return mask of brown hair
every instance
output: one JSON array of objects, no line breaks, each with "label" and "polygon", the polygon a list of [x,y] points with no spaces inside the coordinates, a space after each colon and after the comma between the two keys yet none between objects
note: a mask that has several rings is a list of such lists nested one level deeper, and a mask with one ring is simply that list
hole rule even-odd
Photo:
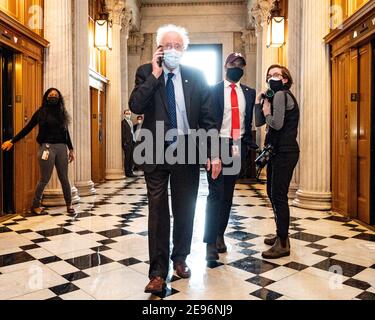
[{"label": "brown hair", "polygon": [[269,67],[267,71],[266,78],[268,75],[269,71],[275,68],[278,68],[282,70],[282,74],[283,78],[288,80],[288,81],[284,86],[289,90],[292,86],[294,82],[290,72],[289,69],[284,66],[278,64],[274,64]]}]

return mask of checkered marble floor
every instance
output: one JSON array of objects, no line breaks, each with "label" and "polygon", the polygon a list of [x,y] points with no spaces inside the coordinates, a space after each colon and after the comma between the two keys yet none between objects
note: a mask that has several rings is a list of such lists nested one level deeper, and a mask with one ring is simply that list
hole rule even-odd
[{"label": "checkered marble floor", "polygon": [[167,290],[159,296],[151,296],[142,292],[148,281],[147,199],[145,182],[142,176],[121,181],[109,182],[97,188],[97,195],[84,198],[75,215],[67,215],[63,208],[55,208],[44,215],[24,218],[19,216],[0,224],[0,300],[17,299],[73,299],[77,300],[96,299],[126,299],[135,300],[158,299],[198,300],[319,299],[348,299],[375,300],[375,233],[338,215],[292,208],[292,226],[290,231],[292,250],[291,256],[272,261],[262,260],[261,253],[266,247],[263,243],[264,237],[274,232],[274,219],[265,196],[265,185],[237,184],[232,213],[226,236],[228,253],[220,256],[219,263],[207,265],[205,258],[205,246],[202,242],[204,226],[204,213],[208,190],[206,176],[202,173],[196,216],[192,252],[187,261],[192,270],[192,279],[180,279],[171,272]]}]

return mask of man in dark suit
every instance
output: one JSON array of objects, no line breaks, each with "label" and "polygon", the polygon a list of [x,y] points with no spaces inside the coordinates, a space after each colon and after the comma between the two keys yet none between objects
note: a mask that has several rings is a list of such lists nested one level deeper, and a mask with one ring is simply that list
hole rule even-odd
[{"label": "man in dark suit", "polygon": [[[144,116],[140,115],[138,116],[137,117],[137,121],[133,128],[134,133],[135,137],[135,141],[139,140],[139,137],[141,132],[143,121],[143,117]],[[134,166],[134,171],[138,171],[142,169],[137,165],[137,164],[133,162]]]},{"label": "man in dark suit", "polygon": [[[189,278],[192,274],[186,263],[186,258],[190,254],[195,208],[199,183],[200,167],[198,161],[191,164],[186,164],[186,160],[175,164],[166,164],[167,154],[159,149],[173,148],[180,143],[189,141],[192,130],[203,129],[208,130],[217,128],[211,105],[210,92],[204,76],[197,70],[180,65],[180,60],[189,43],[186,29],[172,25],[160,27],[157,33],[157,40],[158,48],[153,57],[152,63],[141,66],[137,71],[135,88],[131,95],[129,103],[132,113],[145,115],[142,130],[152,133],[153,140],[149,146],[152,150],[153,160],[143,164],[148,193],[149,211],[148,227],[150,264],[149,273],[150,283],[145,287],[145,292],[150,293],[162,292],[166,285],[166,279],[168,275],[170,247],[170,213],[168,199],[168,185],[170,181],[172,209],[174,219],[173,228],[173,251],[171,257],[176,274],[182,278]],[[207,165],[213,179],[217,178],[221,170],[221,160],[215,156]],[[165,135],[168,130],[178,130],[178,136],[167,140]],[[164,129],[161,133],[157,128],[159,124],[164,124]]]},{"label": "man in dark suit", "polygon": [[133,130],[133,124],[131,120],[131,111],[126,109],[124,113],[125,117],[122,121],[122,146],[124,153],[124,168],[126,177],[135,177],[133,170],[134,165],[133,160],[133,153],[135,142],[135,136]]},{"label": "man in dark suit", "polygon": [[134,128],[133,126],[136,142],[138,139],[138,137],[140,133],[141,127],[142,129],[143,120],[143,116],[139,115],[138,117],[137,115],[137,121],[135,125],[134,123]]},{"label": "man in dark suit", "polygon": [[[212,88],[212,106],[215,112],[217,124],[220,131],[221,149],[221,154],[228,154],[232,157],[240,157],[244,159],[251,148],[256,148],[252,142],[252,127],[253,109],[256,97],[256,91],[240,83],[246,64],[244,57],[239,53],[232,53],[227,57],[225,65],[226,75],[226,79]],[[223,164],[223,172],[215,181],[208,175],[209,189],[209,195],[207,200],[206,213],[206,219],[204,241],[207,245],[206,258],[209,261],[214,261],[219,259],[218,253],[225,253],[227,250],[224,240],[224,234],[227,227],[233,201],[233,197],[236,181],[240,172],[225,174],[225,168],[233,164],[231,163]],[[240,158],[238,163],[242,163]]]}]

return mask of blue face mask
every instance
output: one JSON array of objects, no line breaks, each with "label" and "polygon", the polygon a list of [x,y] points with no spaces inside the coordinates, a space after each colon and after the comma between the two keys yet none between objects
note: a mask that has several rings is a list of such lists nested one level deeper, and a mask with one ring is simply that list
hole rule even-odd
[{"label": "blue face mask", "polygon": [[176,69],[179,65],[183,55],[183,52],[173,49],[171,50],[165,50],[164,53],[164,62],[165,64],[168,68],[173,70]]}]

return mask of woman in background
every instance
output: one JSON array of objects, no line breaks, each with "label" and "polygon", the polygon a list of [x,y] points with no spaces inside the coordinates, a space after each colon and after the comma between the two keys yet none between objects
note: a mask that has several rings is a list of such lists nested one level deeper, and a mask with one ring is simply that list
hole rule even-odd
[{"label": "woman in background", "polygon": [[64,100],[59,90],[55,88],[51,88],[46,91],[43,97],[42,105],[33,115],[29,123],[11,140],[4,142],[2,146],[2,150],[10,151],[13,145],[22,139],[31,132],[33,128],[39,125],[39,132],[37,138],[40,148],[38,154],[38,159],[40,167],[40,180],[36,188],[35,195],[31,210],[32,214],[40,214],[44,211],[41,207],[41,202],[44,190],[50,180],[54,167],[56,167],[58,177],[61,183],[68,214],[76,212],[72,206],[71,188],[68,176],[68,164],[74,160],[74,152],[68,128],[70,121],[70,117],[65,107]]}]

